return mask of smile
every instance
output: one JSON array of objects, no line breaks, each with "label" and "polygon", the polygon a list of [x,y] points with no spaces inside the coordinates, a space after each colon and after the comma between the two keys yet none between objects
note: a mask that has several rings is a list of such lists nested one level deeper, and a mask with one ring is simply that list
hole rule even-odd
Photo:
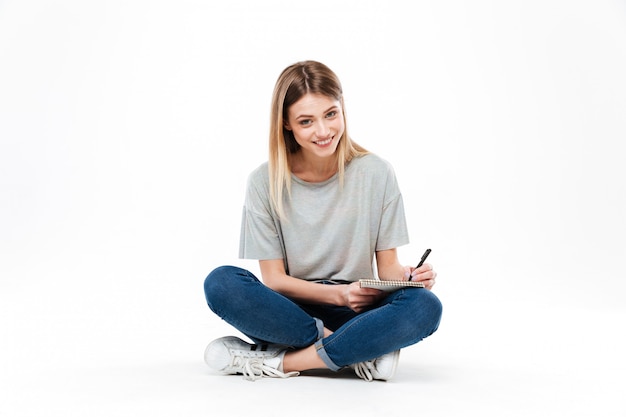
[{"label": "smile", "polygon": [[325,146],[331,143],[333,139],[333,137],[330,138],[326,140],[314,142],[315,143],[319,146]]}]

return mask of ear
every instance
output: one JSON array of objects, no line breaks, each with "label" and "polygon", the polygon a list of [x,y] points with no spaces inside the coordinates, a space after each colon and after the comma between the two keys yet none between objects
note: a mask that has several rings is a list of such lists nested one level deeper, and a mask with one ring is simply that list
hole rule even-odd
[{"label": "ear", "polygon": [[292,130],[292,129],[288,121],[285,120],[283,123],[284,128],[290,131]]}]

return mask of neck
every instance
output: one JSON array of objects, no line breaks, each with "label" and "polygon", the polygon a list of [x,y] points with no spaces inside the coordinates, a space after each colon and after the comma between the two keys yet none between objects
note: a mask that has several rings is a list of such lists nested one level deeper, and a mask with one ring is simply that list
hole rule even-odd
[{"label": "neck", "polygon": [[294,175],[303,180],[309,182],[320,182],[330,179],[338,170],[338,162],[337,164],[336,154],[329,158],[317,159],[319,158],[305,158],[301,152],[296,153],[291,160],[291,170]]}]

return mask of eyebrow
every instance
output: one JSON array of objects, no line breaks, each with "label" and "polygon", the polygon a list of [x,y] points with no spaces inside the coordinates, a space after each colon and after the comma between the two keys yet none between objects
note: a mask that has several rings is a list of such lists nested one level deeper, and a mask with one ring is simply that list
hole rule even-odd
[{"label": "eyebrow", "polygon": [[[323,112],[325,114],[331,111],[339,108],[339,106],[335,105],[333,105],[328,109]],[[295,119],[306,118],[311,118],[315,116],[311,115],[307,115],[303,114],[295,117]]]}]

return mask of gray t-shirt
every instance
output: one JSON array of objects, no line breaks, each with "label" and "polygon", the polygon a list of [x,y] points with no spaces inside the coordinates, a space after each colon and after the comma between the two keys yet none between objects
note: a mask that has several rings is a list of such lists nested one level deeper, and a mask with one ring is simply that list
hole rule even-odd
[{"label": "gray t-shirt", "polygon": [[354,281],[364,278],[373,279],[373,263],[375,251],[391,249],[408,243],[408,234],[402,198],[393,169],[388,162],[374,154],[369,154],[354,159],[346,165],[343,188],[337,175],[323,182],[317,183],[306,182],[292,175],[291,200],[286,194],[284,199],[285,219],[279,219],[270,204],[268,166],[265,162],[249,175],[242,220],[239,258],[264,260],[283,259],[287,275],[307,280],[335,280]]}]

